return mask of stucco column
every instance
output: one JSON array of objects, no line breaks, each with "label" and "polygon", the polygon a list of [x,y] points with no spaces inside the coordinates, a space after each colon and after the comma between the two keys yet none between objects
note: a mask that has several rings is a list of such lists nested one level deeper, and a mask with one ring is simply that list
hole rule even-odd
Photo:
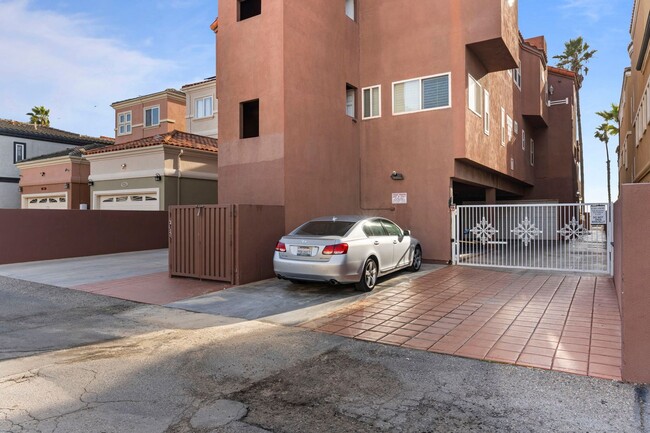
[{"label": "stucco column", "polygon": [[486,204],[496,204],[496,189],[494,188],[487,188],[485,191],[485,200]]},{"label": "stucco column", "polygon": [[622,379],[629,382],[650,383],[650,326],[648,315],[650,308],[650,287],[647,279],[650,274],[650,262],[647,257],[650,246],[650,239],[646,234],[650,232],[650,184],[624,184],[622,188],[620,220],[615,224],[622,224],[622,228],[618,232],[623,235],[614,242],[620,242],[620,275],[616,275],[616,281],[623,286],[618,288],[621,294],[622,342]]}]

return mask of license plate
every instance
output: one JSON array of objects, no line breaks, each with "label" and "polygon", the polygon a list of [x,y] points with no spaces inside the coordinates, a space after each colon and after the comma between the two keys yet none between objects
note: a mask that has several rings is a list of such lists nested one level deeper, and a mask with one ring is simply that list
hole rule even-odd
[{"label": "license plate", "polygon": [[299,246],[297,251],[297,255],[300,256],[311,256],[312,251],[312,247],[306,246]]}]

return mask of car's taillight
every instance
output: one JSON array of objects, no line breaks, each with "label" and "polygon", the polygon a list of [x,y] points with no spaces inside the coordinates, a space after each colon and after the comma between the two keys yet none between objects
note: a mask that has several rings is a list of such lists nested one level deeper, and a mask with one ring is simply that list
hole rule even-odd
[{"label": "car's taillight", "polygon": [[275,251],[280,252],[286,252],[286,246],[284,243],[280,242],[279,241],[276,245]]},{"label": "car's taillight", "polygon": [[340,255],[347,254],[348,250],[348,244],[346,243],[341,243],[343,244],[330,245],[325,247],[322,252],[323,255]]}]

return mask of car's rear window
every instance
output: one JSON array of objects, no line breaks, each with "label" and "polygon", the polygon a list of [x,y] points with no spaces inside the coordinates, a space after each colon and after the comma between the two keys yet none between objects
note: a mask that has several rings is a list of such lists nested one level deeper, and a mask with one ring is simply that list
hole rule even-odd
[{"label": "car's rear window", "polygon": [[296,229],[292,234],[294,235],[311,236],[345,236],[355,223],[354,222],[340,221],[311,221]]}]

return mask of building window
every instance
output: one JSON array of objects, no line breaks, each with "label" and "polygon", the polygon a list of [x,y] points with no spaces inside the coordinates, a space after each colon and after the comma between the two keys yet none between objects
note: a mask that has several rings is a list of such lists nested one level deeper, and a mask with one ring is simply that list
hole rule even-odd
[{"label": "building window", "polygon": [[145,108],[144,112],[145,122],[145,127],[152,127],[160,125],[160,106],[156,106],[152,107]]},{"label": "building window", "polygon": [[501,111],[501,145],[505,147],[506,137],[506,117],[505,110],[502,106]]},{"label": "building window", "polygon": [[213,99],[211,95],[206,97],[198,98],[195,103],[195,118],[200,118],[211,117],[213,114],[213,105],[212,103]]},{"label": "building window", "polygon": [[261,0],[237,0],[239,9],[238,14],[238,21],[242,21],[247,19],[261,14]]},{"label": "building window", "polygon": [[514,83],[516,84],[517,88],[521,90],[521,65],[520,63],[518,68],[512,70],[512,74]]},{"label": "building window", "polygon": [[533,166],[534,166],[535,154],[535,150],[534,146],[535,144],[533,139],[531,137],[530,142],[530,165]]},{"label": "building window", "polygon": [[118,135],[126,135],[131,134],[132,130],[132,115],[131,110],[127,112],[119,113],[118,116],[118,124],[117,131]]},{"label": "building window", "polygon": [[483,116],[484,122],[484,133],[487,135],[491,134],[490,133],[490,95],[488,91],[484,89],[484,95],[483,99],[484,105],[484,118]]},{"label": "building window", "polygon": [[522,127],[522,150],[525,150],[526,148],[526,136],[525,131]]},{"label": "building window", "polygon": [[355,0],[346,0],[345,9],[346,14],[350,19],[355,20]]},{"label": "building window", "polygon": [[483,103],[482,99],[483,91],[482,87],[479,82],[470,75],[468,75],[468,106],[470,110],[480,117],[482,116],[482,107]]},{"label": "building window", "polygon": [[355,105],[356,93],[356,89],[352,86],[350,84],[346,84],[346,114],[351,117],[356,117]]},{"label": "building window", "polygon": [[26,143],[24,143],[14,142],[14,163],[17,163],[22,161],[26,159]]},{"label": "building window", "polygon": [[446,108],[451,107],[450,98],[451,89],[450,86],[450,73],[404,81],[393,83],[393,114],[397,115],[415,112]]},{"label": "building window", "polygon": [[507,119],[507,132],[508,142],[510,142],[512,140],[513,136],[513,120],[508,114]]},{"label": "building window", "polygon": [[240,104],[240,122],[241,138],[243,139],[257,137],[259,136],[259,99],[245,102]]},{"label": "building window", "polygon": [[363,99],[362,103],[363,113],[363,119],[367,119],[376,118],[381,116],[381,90],[380,86],[372,86],[374,87],[364,88],[363,91]]}]

